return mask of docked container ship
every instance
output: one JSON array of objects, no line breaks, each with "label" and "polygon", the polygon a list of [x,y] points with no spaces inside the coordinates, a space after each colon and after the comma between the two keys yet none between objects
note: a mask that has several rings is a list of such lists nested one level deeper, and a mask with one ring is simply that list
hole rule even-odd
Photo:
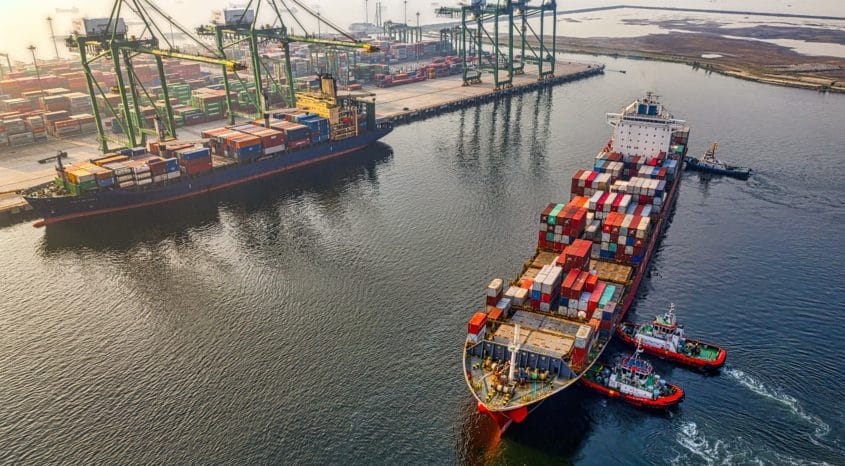
[{"label": "docked container ship", "polygon": [[297,108],[268,114],[267,118],[247,124],[203,131],[201,142],[184,142],[152,143],[147,147],[131,148],[80,163],[64,166],[58,157],[55,181],[28,190],[23,197],[43,219],[35,225],[49,224],[73,219],[162,204],[219,190],[341,156],[367,147],[392,131],[390,124],[376,122],[374,103],[349,99],[338,99],[333,78],[325,76],[319,93],[297,95]]},{"label": "docked container ship", "polygon": [[536,252],[515,279],[506,283],[500,279],[493,279],[486,289],[486,309],[475,313],[470,320],[463,358],[466,382],[481,412],[488,413],[503,431],[513,422],[521,422],[546,399],[573,385],[596,363],[631,306],[674,205],[682,175],[689,131],[684,121],[674,118],[653,94],[648,94],[617,113],[607,114],[607,121],[613,128],[612,139],[597,153],[592,170],[578,170],[571,180],[570,199],[565,203],[551,203],[541,212]]}]

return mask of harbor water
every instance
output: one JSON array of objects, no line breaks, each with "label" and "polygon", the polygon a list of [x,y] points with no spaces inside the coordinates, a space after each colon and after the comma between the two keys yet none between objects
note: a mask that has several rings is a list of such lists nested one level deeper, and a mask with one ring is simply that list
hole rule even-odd
[{"label": "harbor water", "polygon": [[[383,143],[344,159],[176,205],[38,229],[24,223],[0,228],[0,462],[31,463],[443,464],[462,463],[535,464],[586,464],[845,463],[845,409],[842,363],[845,358],[845,247],[845,172],[840,168],[845,140],[845,97],[764,85],[708,74],[677,64],[575,56],[604,62],[616,72],[398,127]],[[477,413],[460,371],[467,320],[483,302],[484,287],[492,277],[512,278],[534,250],[540,210],[550,201],[567,201],[570,178],[577,169],[587,167],[611,134],[603,113],[619,109],[647,90],[655,90],[675,115],[691,124],[690,155],[698,155],[718,139],[718,157],[755,168],[749,182],[686,173],[674,215],[630,319],[647,320],[674,303],[689,335],[726,346],[729,364],[718,376],[705,376],[657,360],[655,369],[687,392],[679,409],[659,416],[603,399],[577,386],[547,401],[522,424],[499,436],[488,418]],[[614,342],[610,353],[630,351]]]}]

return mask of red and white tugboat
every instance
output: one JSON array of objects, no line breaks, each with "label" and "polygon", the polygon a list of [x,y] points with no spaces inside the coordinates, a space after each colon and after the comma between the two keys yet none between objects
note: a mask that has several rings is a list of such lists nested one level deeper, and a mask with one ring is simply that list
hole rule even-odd
[{"label": "red and white tugboat", "polygon": [[644,324],[622,323],[617,327],[617,333],[625,342],[635,345],[640,341],[646,353],[697,369],[704,370],[717,370],[724,365],[726,358],[726,351],[718,346],[685,337],[683,326],[677,323],[675,313],[675,305],[671,304],[668,312],[661,316],[657,316],[653,322]]},{"label": "red and white tugboat", "polygon": [[625,357],[613,367],[606,367],[598,363],[588,370],[580,380],[586,386],[596,391],[612,398],[619,398],[626,402],[635,406],[653,409],[666,409],[676,405],[684,399],[684,392],[679,386],[668,383],[655,373],[651,364],[638,356],[644,350],[639,345],[634,354]]}]

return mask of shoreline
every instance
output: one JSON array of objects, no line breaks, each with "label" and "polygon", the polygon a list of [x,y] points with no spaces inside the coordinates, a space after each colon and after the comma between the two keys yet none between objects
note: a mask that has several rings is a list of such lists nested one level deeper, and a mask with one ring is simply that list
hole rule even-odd
[{"label": "shoreline", "polygon": [[[760,83],[811,90],[819,92],[845,93],[845,81],[835,81],[817,77],[785,74],[774,74],[762,72],[751,67],[742,68],[721,63],[713,59],[700,58],[696,60],[690,57],[668,54],[660,52],[648,51],[623,50],[598,46],[563,44],[558,41],[558,50],[564,49],[566,53],[627,58],[630,59],[659,61],[684,64],[726,76]],[[836,84],[831,85],[831,81]]]}]

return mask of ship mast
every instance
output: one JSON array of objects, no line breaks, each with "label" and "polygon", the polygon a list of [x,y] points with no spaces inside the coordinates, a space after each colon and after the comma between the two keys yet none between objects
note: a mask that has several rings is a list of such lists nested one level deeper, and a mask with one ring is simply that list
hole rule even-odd
[{"label": "ship mast", "polygon": [[515,377],[515,371],[517,360],[517,356],[520,349],[519,336],[519,332],[520,328],[518,324],[516,324],[514,330],[514,335],[510,345],[509,344],[509,349],[511,353],[509,372],[509,376],[508,377],[510,382],[513,382]]},{"label": "ship mast", "polygon": [[670,306],[668,311],[664,314],[664,318],[663,319],[669,327],[674,325],[676,320],[675,311],[675,304],[670,302]]}]

